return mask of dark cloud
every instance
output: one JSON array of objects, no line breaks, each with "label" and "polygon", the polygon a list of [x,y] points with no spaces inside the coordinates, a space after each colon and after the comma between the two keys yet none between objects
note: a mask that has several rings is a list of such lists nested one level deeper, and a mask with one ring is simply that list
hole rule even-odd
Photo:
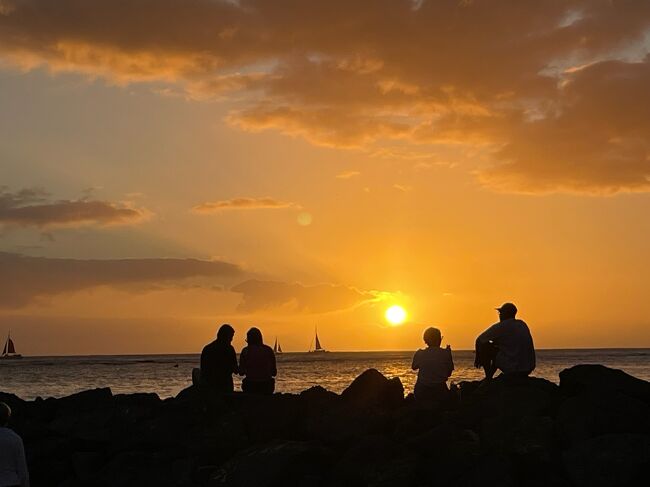
[{"label": "dark cloud", "polygon": [[481,177],[490,184],[509,190],[554,191],[571,188],[600,193],[612,193],[620,191],[647,191],[650,187],[650,75],[650,63],[647,58],[645,62],[629,63],[614,61],[597,63],[579,70],[562,90],[562,110],[545,118],[512,127],[512,139],[497,152],[496,158],[504,163],[482,172]]},{"label": "dark cloud", "polygon": [[[45,64],[50,70],[81,72],[118,82],[159,81],[174,83],[189,96],[201,98],[239,91],[237,108],[229,115],[229,122],[247,130],[274,129],[324,145],[381,150],[389,138],[423,145],[456,144],[479,147],[492,157],[493,166],[481,172],[481,181],[493,187],[518,191],[647,191],[648,168],[647,128],[650,112],[643,85],[647,83],[650,18],[650,1],[544,0],[521,2],[509,0],[360,0],[353,2],[341,0],[242,0],[237,2],[222,0],[134,0],[130,2],[59,0],[0,0],[0,59],[27,69]],[[634,113],[627,121],[620,107],[632,105]]]},{"label": "dark cloud", "polygon": [[212,287],[217,282],[237,277],[241,278],[242,272],[238,266],[223,261],[208,261],[192,259],[128,259],[88,260],[36,257],[0,252],[0,268],[2,272],[0,279],[0,307],[13,308],[24,306],[39,298],[88,289],[100,286],[120,286],[136,284],[181,284],[186,279],[204,277],[212,279]]},{"label": "dark cloud", "polygon": [[207,214],[230,210],[244,210],[269,209],[300,208],[298,204],[291,202],[282,201],[267,197],[263,198],[253,198],[242,197],[226,200],[204,202],[193,207],[191,211],[198,213]]},{"label": "dark cloud", "polygon": [[61,226],[75,226],[88,224],[105,225],[115,225],[135,223],[146,217],[146,211],[111,202],[85,199],[49,201],[48,193],[40,189],[24,189],[14,193],[9,192],[0,188],[0,226],[35,227],[42,229]]},{"label": "dark cloud", "polygon": [[277,308],[286,308],[296,311],[315,313],[325,313],[353,308],[361,304],[378,300],[381,293],[374,291],[363,291],[350,286],[327,284],[307,285],[274,281],[265,281],[252,279],[241,283],[233,287],[230,291],[244,295],[239,308],[241,312],[254,312]]}]

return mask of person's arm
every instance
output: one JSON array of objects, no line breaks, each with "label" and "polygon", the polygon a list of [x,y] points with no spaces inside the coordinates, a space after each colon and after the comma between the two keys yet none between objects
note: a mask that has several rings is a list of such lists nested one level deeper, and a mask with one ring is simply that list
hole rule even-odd
[{"label": "person's arm", "polygon": [[248,351],[246,346],[241,352],[240,355],[240,360],[238,369],[238,373],[241,377],[246,375],[247,367],[247,357]]},{"label": "person's arm", "polygon": [[448,344],[446,350],[448,351],[449,355],[449,372],[448,377],[451,376],[452,373],[454,369],[454,365],[452,353],[451,348]]},{"label": "person's arm", "polygon": [[22,439],[18,438],[16,445],[15,454],[15,461],[17,472],[21,487],[28,487],[30,486],[28,469]]},{"label": "person's arm", "polygon": [[413,357],[412,364],[412,370],[418,370],[420,366],[419,360],[418,359],[420,350],[416,351]]},{"label": "person's arm", "polygon": [[237,374],[239,372],[239,368],[237,362],[236,351],[235,353],[234,347],[230,346],[230,357],[231,371],[233,374]]},{"label": "person's arm", "polygon": [[505,330],[502,323],[497,323],[491,326],[478,336],[476,340],[477,344],[492,341],[498,338],[503,334]]},{"label": "person's arm", "polygon": [[275,354],[271,348],[269,346],[269,351],[271,362],[271,373],[272,377],[276,377],[277,375],[277,365],[276,358]]}]

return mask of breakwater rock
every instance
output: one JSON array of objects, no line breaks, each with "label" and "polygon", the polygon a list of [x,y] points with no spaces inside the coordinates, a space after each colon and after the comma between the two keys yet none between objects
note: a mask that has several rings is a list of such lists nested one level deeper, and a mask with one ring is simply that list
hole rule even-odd
[{"label": "breakwater rock", "polygon": [[237,393],[218,397],[191,386],[174,398],[160,400],[156,394],[113,395],[109,389],[90,390],[59,399],[24,401],[9,393],[0,393],[0,400],[9,404],[14,412],[11,425],[24,439],[33,486],[125,486],[293,487],[298,486],[388,487],[393,486],[528,486],[627,487],[647,485],[650,469],[650,383],[599,365],[578,365],[560,373],[560,386],[537,377],[518,381],[463,382],[445,404],[416,402],[412,396],[404,398],[400,379],[388,379],[372,368],[361,375],[340,395],[315,386],[297,395],[252,396]]}]

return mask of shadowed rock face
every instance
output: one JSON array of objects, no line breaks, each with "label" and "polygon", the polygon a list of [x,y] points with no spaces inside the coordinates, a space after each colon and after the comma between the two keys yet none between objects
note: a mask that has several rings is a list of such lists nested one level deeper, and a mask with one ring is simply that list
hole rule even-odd
[{"label": "shadowed rock face", "polygon": [[156,394],[113,395],[109,389],[95,389],[59,399],[25,401],[8,393],[0,393],[0,398],[15,410],[11,425],[25,440],[33,486],[98,487],[162,486],[259,487],[316,486],[369,487],[458,485],[462,486],[603,487],[646,485],[650,462],[650,406],[647,394],[650,384],[615,370],[596,365],[580,365],[562,372],[560,387],[543,379],[530,378],[513,383],[498,378],[490,382],[460,384],[457,400],[444,405],[415,402],[412,397],[404,399],[400,379],[388,379],[374,369],[362,373],[340,396],[317,386],[298,395],[286,394],[258,397],[236,393],[220,397],[191,386],[174,398],[161,401]]}]

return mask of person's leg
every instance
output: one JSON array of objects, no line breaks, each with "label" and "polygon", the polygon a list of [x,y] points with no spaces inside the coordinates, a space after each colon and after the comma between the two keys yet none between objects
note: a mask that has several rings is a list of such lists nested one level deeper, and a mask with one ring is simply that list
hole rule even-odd
[{"label": "person's leg", "polygon": [[492,379],[497,370],[496,363],[496,358],[498,349],[494,344],[487,342],[479,345],[476,350],[477,356],[476,363],[483,368],[487,379]]}]

